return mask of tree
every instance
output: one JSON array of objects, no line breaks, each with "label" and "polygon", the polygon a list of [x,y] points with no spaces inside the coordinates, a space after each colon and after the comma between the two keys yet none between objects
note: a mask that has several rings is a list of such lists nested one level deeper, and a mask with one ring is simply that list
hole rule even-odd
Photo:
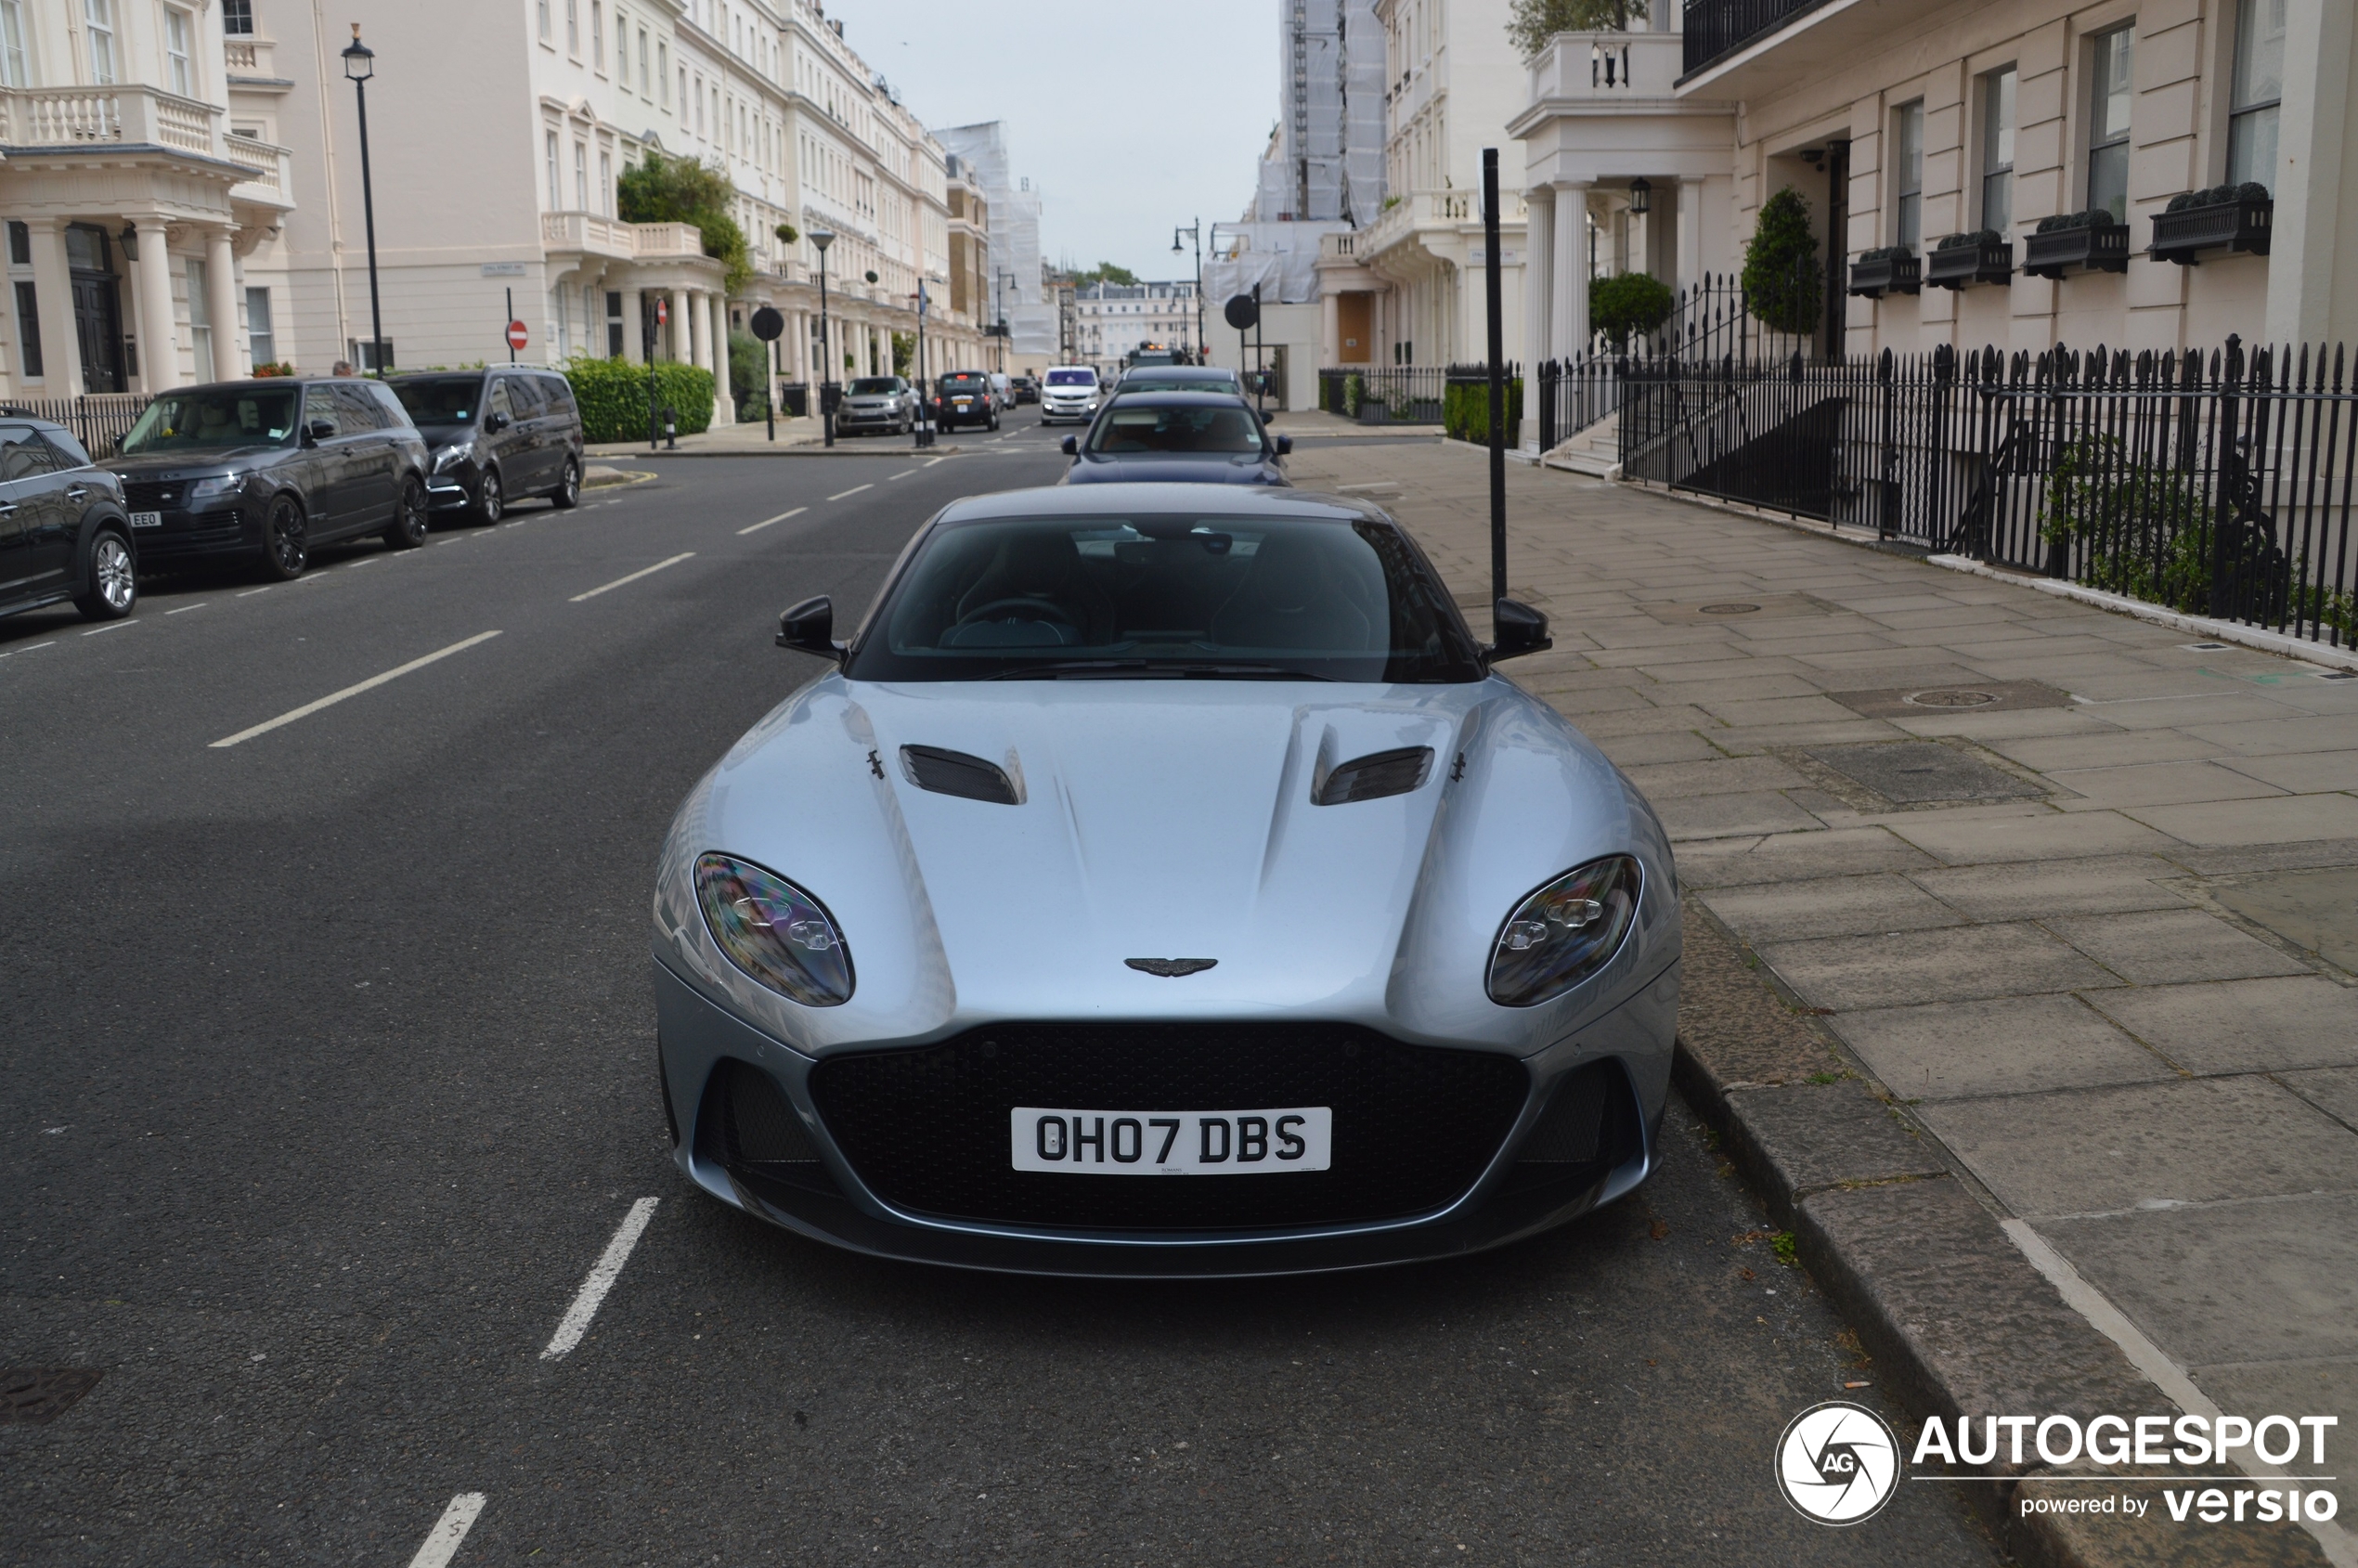
[{"label": "tree", "polygon": [[1548,39],[1557,33],[1573,32],[1627,31],[1631,21],[1643,21],[1649,14],[1648,0],[1512,0],[1508,29],[1509,38],[1525,59],[1534,58],[1545,49]]},{"label": "tree", "polygon": [[1781,189],[1761,207],[1754,236],[1747,241],[1741,282],[1751,313],[1770,329],[1800,337],[1817,330],[1824,288],[1817,264],[1818,247],[1807,202],[1789,187]]},{"label": "tree", "polygon": [[786,245],[791,246],[797,243],[800,237],[800,232],[793,223],[782,222],[775,227],[774,232],[778,240]]},{"label": "tree", "polygon": [[669,158],[650,149],[639,164],[626,168],[617,184],[619,216],[629,223],[686,223],[698,228],[704,253],[724,262],[727,292],[738,292],[750,279],[752,271],[745,235],[729,210],[735,199],[734,188],[724,169],[685,158]]},{"label": "tree", "polygon": [[1139,282],[1138,278],[1129,270],[1113,263],[1101,261],[1095,267],[1074,274],[1071,280],[1077,286],[1084,287],[1097,283],[1108,283],[1122,286],[1136,286]]},{"label": "tree", "polygon": [[1659,327],[1675,307],[1675,298],[1669,286],[1646,273],[1627,273],[1592,279],[1588,290],[1591,329],[1611,338],[1616,352],[1625,351],[1630,334],[1649,332]]}]

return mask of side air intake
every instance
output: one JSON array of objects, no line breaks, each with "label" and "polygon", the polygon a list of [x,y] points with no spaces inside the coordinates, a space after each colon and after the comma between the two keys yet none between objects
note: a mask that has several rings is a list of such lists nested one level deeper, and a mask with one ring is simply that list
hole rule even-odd
[{"label": "side air intake", "polygon": [[1313,803],[1322,806],[1340,805],[1412,792],[1428,779],[1434,753],[1431,747],[1416,746],[1373,753],[1339,765],[1314,789]]},{"label": "side air intake", "polygon": [[903,745],[899,752],[904,775],[915,786],[936,793],[992,803],[1017,805],[1022,798],[1006,771],[985,759],[963,753],[923,745]]}]

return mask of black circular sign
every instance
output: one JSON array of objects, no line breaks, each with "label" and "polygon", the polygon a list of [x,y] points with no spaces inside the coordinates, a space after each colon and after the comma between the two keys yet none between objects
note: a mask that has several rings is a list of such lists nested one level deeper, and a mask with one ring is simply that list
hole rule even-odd
[{"label": "black circular sign", "polygon": [[1259,302],[1253,294],[1241,293],[1230,298],[1224,306],[1224,317],[1230,327],[1240,331],[1250,330],[1257,324],[1259,316]]},{"label": "black circular sign", "polygon": [[781,336],[784,329],[784,320],[781,313],[771,306],[764,305],[752,315],[750,325],[753,335],[764,342],[773,342]]}]

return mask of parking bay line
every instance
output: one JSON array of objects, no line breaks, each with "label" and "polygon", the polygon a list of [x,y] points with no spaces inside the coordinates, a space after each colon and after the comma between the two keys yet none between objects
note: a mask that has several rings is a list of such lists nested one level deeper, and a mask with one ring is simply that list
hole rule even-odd
[{"label": "parking bay line", "polygon": [[873,483],[862,485],[839,493],[826,498],[828,501],[839,500],[873,488]]},{"label": "parking bay line", "polygon": [[408,1568],[447,1568],[486,1504],[486,1495],[481,1493],[461,1493],[454,1497],[411,1561]]},{"label": "parking bay line", "polygon": [[808,511],[808,507],[798,507],[789,511],[738,530],[737,534],[741,537],[767,527],[776,523],[793,518]]},{"label": "parking bay line", "polygon": [[539,1358],[544,1361],[563,1358],[580,1342],[604,1298],[614,1285],[657,1206],[660,1199],[649,1197],[635,1201],[577,1294]]},{"label": "parking bay line", "polygon": [[300,706],[279,716],[211,744],[210,748],[228,748],[304,718],[502,634],[497,629],[478,634]]},{"label": "parking bay line", "polygon": [[581,603],[692,558],[695,551],[683,552],[571,598],[570,603]]}]

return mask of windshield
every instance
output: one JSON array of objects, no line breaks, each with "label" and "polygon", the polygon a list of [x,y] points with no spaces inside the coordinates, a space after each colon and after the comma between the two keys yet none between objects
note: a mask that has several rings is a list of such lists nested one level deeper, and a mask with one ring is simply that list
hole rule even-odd
[{"label": "windshield", "polygon": [[456,377],[425,381],[402,381],[389,383],[416,425],[473,423],[477,413],[484,383],[481,377]]},{"label": "windshield", "polygon": [[852,395],[881,395],[894,394],[901,390],[901,384],[898,378],[859,378],[849,383],[849,394]]},{"label": "windshield", "polygon": [[1089,451],[1111,456],[1154,454],[1258,454],[1263,447],[1260,430],[1250,410],[1239,405],[1134,406],[1119,400],[1090,434]]},{"label": "windshield", "polygon": [[1238,388],[1233,377],[1222,376],[1134,373],[1123,380],[1120,388],[1123,394],[1159,392],[1211,392],[1236,394]]},{"label": "windshield", "polygon": [[942,527],[924,542],[862,634],[848,673],[856,680],[913,680],[1039,678],[1278,678],[1422,683],[1478,680],[1482,672],[1475,645],[1423,557],[1397,528],[1381,521],[1161,515],[985,521]]},{"label": "windshield", "polygon": [[981,376],[970,373],[954,373],[939,378],[939,385],[945,388],[955,388],[959,390],[971,390],[982,387],[985,383]]},{"label": "windshield", "polygon": [[284,442],[293,435],[298,403],[296,388],[278,389],[201,389],[162,394],[147,408],[117,450],[126,456],[166,451],[214,449]]},{"label": "windshield", "polygon": [[1096,383],[1094,371],[1083,369],[1051,369],[1046,376],[1046,384],[1050,386],[1093,386]]}]

